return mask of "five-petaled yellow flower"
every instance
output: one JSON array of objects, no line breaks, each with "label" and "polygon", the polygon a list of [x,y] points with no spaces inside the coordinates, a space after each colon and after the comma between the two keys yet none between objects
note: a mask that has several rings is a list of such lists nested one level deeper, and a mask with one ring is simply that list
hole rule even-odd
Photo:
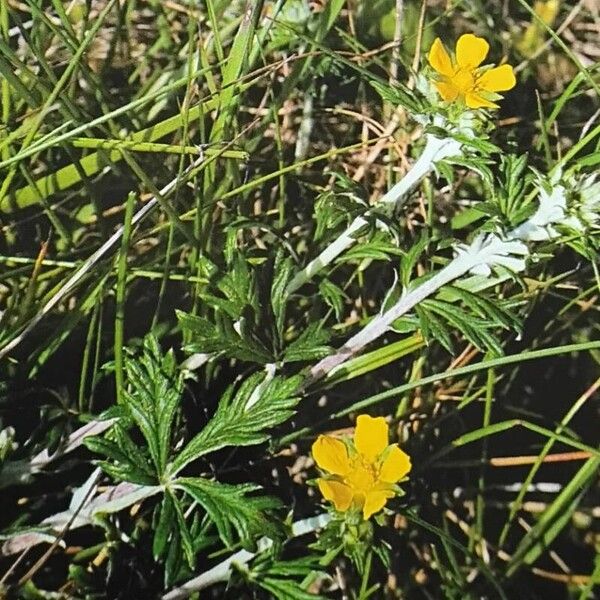
[{"label": "five-petaled yellow flower", "polygon": [[451,58],[439,38],[434,41],[428,56],[429,63],[438,74],[438,79],[435,84],[442,98],[446,101],[458,101],[470,108],[499,108],[492,100],[498,99],[497,92],[510,90],[515,86],[516,81],[512,66],[507,64],[487,69],[479,67],[488,54],[489,46],[485,40],[472,34],[464,34],[457,40],[455,58]]},{"label": "five-petaled yellow flower", "polygon": [[312,454],[318,466],[329,475],[318,479],[318,486],[324,498],[332,502],[337,510],[343,512],[352,507],[361,509],[365,520],[382,509],[388,500],[395,495],[395,484],[408,474],[411,469],[410,457],[395,444],[388,445],[388,426],[383,417],[372,418],[368,415],[360,415],[357,420],[353,444],[346,445],[343,441],[327,435],[320,435],[312,446]]}]

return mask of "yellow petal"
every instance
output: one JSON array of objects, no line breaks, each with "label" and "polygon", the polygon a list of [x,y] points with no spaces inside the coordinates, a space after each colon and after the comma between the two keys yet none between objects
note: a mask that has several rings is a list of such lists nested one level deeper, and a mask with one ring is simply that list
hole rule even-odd
[{"label": "yellow petal", "polygon": [[465,99],[466,105],[470,108],[499,108],[498,105],[484,98],[480,95],[474,92],[466,94]]},{"label": "yellow petal", "polygon": [[501,66],[491,69],[482,74],[477,81],[477,86],[484,90],[492,92],[505,91],[512,89],[516,84],[516,80],[513,69],[510,65],[506,64]]},{"label": "yellow petal", "polygon": [[366,495],[363,507],[363,516],[365,520],[369,519],[374,514],[380,511],[385,506],[387,499],[391,497],[391,492],[375,490],[370,492]]},{"label": "yellow petal", "polygon": [[350,464],[345,444],[342,441],[330,436],[320,435],[312,446],[312,454],[318,466],[322,469],[333,474],[342,476],[348,473],[350,469]]},{"label": "yellow petal", "polygon": [[487,55],[489,50],[489,45],[485,39],[476,36],[472,34],[464,34],[458,39],[456,46],[456,60],[460,67],[467,69],[473,69],[479,66],[483,61]]},{"label": "yellow petal", "polygon": [[337,511],[346,511],[350,506],[353,496],[352,490],[346,485],[338,481],[323,479],[318,479],[318,486],[321,493],[325,499],[333,503]]},{"label": "yellow petal", "polygon": [[354,438],[354,443],[357,450],[368,462],[373,463],[388,445],[388,426],[383,417],[372,418],[370,415],[360,415],[357,419],[357,423]]},{"label": "yellow petal", "polygon": [[534,11],[546,25],[552,25],[558,13],[560,8],[560,4],[559,0],[550,0],[546,1],[536,1],[534,5]]},{"label": "yellow petal", "polygon": [[443,75],[450,77],[454,71],[451,60],[443,44],[439,38],[436,38],[431,47],[428,57],[428,61],[435,71]]},{"label": "yellow petal", "polygon": [[448,101],[455,101],[459,94],[459,91],[456,86],[450,83],[444,82],[436,82],[435,85],[443,100]]},{"label": "yellow petal", "polygon": [[396,445],[392,445],[387,452],[379,473],[379,480],[384,482],[393,484],[397,482],[405,476],[411,469],[411,464],[410,457]]}]

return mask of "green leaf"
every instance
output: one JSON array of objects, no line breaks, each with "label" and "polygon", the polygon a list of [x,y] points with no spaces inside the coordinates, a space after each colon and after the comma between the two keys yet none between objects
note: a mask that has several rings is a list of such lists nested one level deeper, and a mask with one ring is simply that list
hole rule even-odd
[{"label": "green leaf", "polygon": [[329,280],[325,279],[319,283],[319,291],[320,295],[329,307],[330,306],[334,311],[337,319],[340,321],[343,310],[343,303],[346,296],[343,290],[338,286]]},{"label": "green leaf", "polygon": [[458,306],[440,301],[435,299],[428,299],[422,303],[428,309],[429,318],[435,313],[461,333],[470,341],[481,350],[489,350],[498,355],[502,354],[501,346],[490,336],[486,334],[486,327],[489,327],[490,323],[475,317],[467,313]]},{"label": "green leaf", "polygon": [[169,456],[173,423],[176,416],[182,389],[182,379],[177,369],[173,353],[170,351],[163,356],[157,341],[153,336],[147,336],[144,341],[143,352],[140,358],[126,361],[126,371],[128,387],[123,393],[124,405],[147,441],[149,451],[158,473],[163,473]]},{"label": "green leaf", "polygon": [[319,322],[313,322],[306,328],[298,338],[288,345],[285,351],[283,359],[284,363],[293,362],[323,358],[332,352],[332,348],[325,344],[329,339],[329,333],[322,328]]},{"label": "green leaf", "polygon": [[444,321],[437,316],[426,307],[425,302],[422,302],[415,310],[419,320],[423,336],[426,340],[433,338],[440,342],[449,353],[454,354],[454,347],[449,330]]},{"label": "green leaf", "polygon": [[273,361],[273,356],[264,346],[248,329],[247,321],[243,316],[235,324],[225,315],[216,314],[216,325],[205,318],[177,311],[177,316],[183,330],[189,334],[193,340],[183,348],[188,352],[212,353],[221,354],[244,361],[265,364]]},{"label": "green leaf", "polygon": [[172,498],[170,494],[165,494],[158,510],[158,521],[154,532],[153,545],[153,555],[155,560],[159,560],[164,554],[167,547],[167,543],[171,534],[173,522],[175,516]]},{"label": "green leaf", "polygon": [[[181,545],[188,564],[191,569],[194,569],[195,557],[194,545],[192,537],[186,522],[182,508],[177,498],[173,495],[171,495],[171,502],[176,518],[181,541]],[[170,495],[171,493],[168,489],[164,495]]]},{"label": "green leaf", "polygon": [[169,587],[179,579],[181,571],[187,568],[183,559],[183,553],[182,549],[181,536],[178,528],[174,527],[171,541],[167,548],[167,555],[165,561],[165,573],[164,577],[165,583],[165,587]]},{"label": "green leaf", "polygon": [[275,260],[273,278],[270,297],[272,310],[274,315],[277,332],[280,338],[283,334],[285,321],[285,309],[287,301],[286,289],[293,271],[292,263],[291,259],[283,257],[282,251],[278,251]]},{"label": "green leaf", "polygon": [[259,586],[269,592],[278,600],[313,600],[324,599],[324,596],[313,594],[305,590],[297,583],[291,580],[279,579],[271,577],[261,577],[255,581]]},{"label": "green leaf", "polygon": [[[98,461],[99,466],[108,474],[116,479],[142,485],[155,485],[157,481],[156,476],[149,467],[147,457],[138,449],[133,454],[128,451],[133,443],[122,430],[117,442],[109,439],[98,437],[88,437],[82,441],[89,450],[98,454],[102,454],[110,459],[109,461]],[[128,442],[123,443],[123,439],[127,438]],[[120,429],[116,427],[115,432]]]},{"label": "green leaf", "polygon": [[408,109],[411,113],[423,113],[424,101],[417,97],[413,91],[399,82],[395,82],[393,87],[382,81],[371,79],[370,83],[379,94],[383,100],[397,106],[403,106]]},{"label": "green leaf", "polygon": [[175,475],[188,464],[206,454],[228,446],[243,446],[261,443],[268,438],[268,429],[280,424],[290,418],[299,399],[297,395],[301,377],[297,376],[286,379],[282,377],[267,378],[260,372],[246,379],[235,392],[235,385],[230,386],[221,399],[216,413],[208,423],[183,449],[170,466],[170,474]]},{"label": "green leaf", "polygon": [[375,260],[390,261],[393,256],[402,255],[403,253],[399,248],[392,243],[378,236],[366,242],[356,245],[344,253],[336,262],[344,262],[368,259]]},{"label": "green leaf", "polygon": [[498,299],[494,302],[481,294],[475,294],[462,287],[457,286],[447,285],[438,296],[440,300],[451,300],[460,299],[468,308],[481,317],[489,319],[493,321],[495,325],[514,330],[521,331],[521,322],[517,317],[504,307],[504,303]]},{"label": "green leaf", "polygon": [[411,282],[413,270],[429,243],[429,238],[426,233],[422,233],[419,238],[401,258],[400,267],[400,281],[403,287],[407,287]]},{"label": "green leaf", "polygon": [[275,539],[281,536],[282,532],[273,519],[269,518],[268,512],[281,506],[279,500],[271,497],[250,496],[259,487],[251,484],[233,485],[225,484],[201,478],[178,478],[172,484],[187,493],[205,509],[216,527],[223,542],[231,548],[238,539],[248,546],[258,536],[265,536]]}]

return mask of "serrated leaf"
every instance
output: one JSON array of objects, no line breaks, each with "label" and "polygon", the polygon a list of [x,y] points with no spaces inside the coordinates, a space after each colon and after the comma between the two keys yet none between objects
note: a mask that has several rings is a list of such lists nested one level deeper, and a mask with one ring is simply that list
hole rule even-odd
[{"label": "serrated leaf", "polygon": [[171,543],[168,545],[167,554],[165,562],[165,574],[164,579],[165,583],[165,587],[169,587],[178,580],[180,572],[184,566],[181,538],[178,528],[174,527],[173,530]]},{"label": "serrated leaf", "polygon": [[486,161],[478,155],[476,158],[455,156],[444,160],[449,164],[456,166],[461,166],[476,173],[489,182],[493,181],[493,174],[487,164],[493,164],[492,161]]},{"label": "serrated leaf", "polygon": [[258,306],[258,298],[254,283],[254,278],[248,267],[246,259],[241,255],[236,253],[233,258],[231,270],[224,275],[219,281],[217,286],[227,299],[237,307],[239,315],[243,308],[248,305],[256,309]]},{"label": "serrated leaf", "polygon": [[384,101],[389,102],[397,106],[403,106],[408,109],[411,113],[421,113],[423,108],[423,101],[416,97],[412,90],[400,83],[395,83],[393,87],[381,81],[371,79],[370,83],[379,94]]},{"label": "serrated leaf", "polygon": [[225,315],[216,315],[216,326],[205,318],[177,311],[177,316],[183,330],[190,334],[192,341],[185,346],[185,350],[190,353],[212,353],[223,354],[239,360],[264,364],[273,361],[273,357],[261,342],[257,340],[249,329],[244,318],[240,318],[236,323],[238,330],[237,332],[233,324]]},{"label": "serrated leaf", "polygon": [[268,512],[280,506],[280,501],[271,497],[249,495],[259,487],[249,484],[235,485],[225,484],[201,478],[178,478],[172,484],[187,493],[205,509],[216,527],[223,542],[230,548],[238,539],[247,545],[252,543],[257,536],[265,536],[275,539],[281,536],[281,531],[274,520],[268,517]]},{"label": "serrated leaf", "polygon": [[[467,290],[462,287],[449,285],[443,290],[445,295],[450,299],[454,297],[458,298],[476,314],[478,314],[482,317],[491,319],[496,324],[505,328],[520,331],[521,324],[518,318],[509,311],[503,308],[500,302],[493,302],[481,294],[476,294]],[[445,299],[440,293],[440,299]]]},{"label": "serrated leaf", "polygon": [[182,378],[177,372],[173,353],[169,352],[163,355],[154,336],[147,336],[144,341],[143,352],[139,358],[126,361],[127,386],[123,393],[124,405],[146,439],[149,451],[158,473],[162,473],[166,465],[170,450],[172,427],[179,403],[182,387]]},{"label": "serrated leaf", "polygon": [[435,163],[434,169],[438,176],[442,176],[447,181],[451,184],[454,184],[455,180],[455,172],[451,165],[446,161],[442,160]]},{"label": "serrated leaf", "polygon": [[156,477],[148,467],[147,460],[145,457],[138,462],[134,462],[122,447],[114,441],[98,437],[85,438],[84,443],[89,450],[98,454],[102,454],[111,460],[102,460],[97,463],[106,473],[119,480],[144,485],[155,485],[157,481]]},{"label": "serrated leaf", "polygon": [[416,307],[416,312],[419,318],[422,334],[425,339],[429,339],[433,338],[439,341],[446,350],[453,355],[454,351],[454,346],[448,329],[444,322],[424,306],[425,302]]},{"label": "serrated leaf", "polygon": [[400,263],[400,279],[402,286],[407,287],[411,281],[413,271],[419,259],[429,244],[429,237],[424,232],[402,257]]},{"label": "serrated leaf", "polygon": [[356,245],[344,253],[336,262],[344,262],[367,259],[376,260],[390,261],[393,256],[401,255],[402,251],[396,246],[390,242],[382,239],[372,239],[370,241]]},{"label": "serrated leaf", "polygon": [[158,509],[158,520],[155,528],[153,540],[153,556],[156,561],[163,557],[172,529],[174,517],[174,512],[173,501],[170,494],[165,494]]},{"label": "serrated leaf", "polygon": [[332,348],[325,343],[329,340],[329,333],[322,328],[318,322],[313,322],[306,328],[298,338],[288,345],[284,353],[283,362],[286,363],[323,358],[332,352]]},{"label": "serrated leaf", "polygon": [[464,310],[454,304],[451,304],[434,299],[428,299],[422,303],[428,309],[430,319],[433,313],[438,315],[451,325],[477,347],[483,351],[488,350],[495,354],[502,354],[501,345],[491,336],[487,330],[493,323],[478,318],[465,312]]},{"label": "serrated leaf", "polygon": [[[284,422],[293,415],[295,407],[299,399],[297,393],[301,378],[297,376],[289,378],[275,377],[269,381],[262,373],[257,373],[244,380],[237,390],[235,385],[230,386],[221,399],[216,413],[208,423],[183,449],[175,459],[169,469],[171,474],[175,475],[189,463],[206,454],[228,446],[241,446],[258,444],[268,439],[268,429]],[[260,394],[252,396],[259,385]]]},{"label": "serrated leaf", "polygon": [[459,134],[455,134],[455,138],[465,146],[472,149],[477,153],[483,156],[494,154],[502,154],[502,150],[497,146],[481,136],[467,136]]},{"label": "serrated leaf", "polygon": [[[181,544],[185,558],[190,568],[193,569],[195,562],[195,556],[193,540],[187,525],[183,511],[176,496],[171,496],[172,507],[175,514],[181,541]],[[171,492],[167,491],[165,495],[169,495]]]},{"label": "serrated leaf", "polygon": [[285,309],[287,301],[286,289],[292,274],[293,269],[291,259],[283,257],[282,251],[278,251],[273,268],[273,280],[271,286],[270,296],[271,306],[275,319],[276,329],[280,338],[283,334],[285,319]]},{"label": "serrated leaf", "polygon": [[345,294],[341,288],[326,278],[319,283],[319,291],[321,296],[328,306],[329,306],[335,311],[336,319],[340,320],[343,310],[343,305]]}]

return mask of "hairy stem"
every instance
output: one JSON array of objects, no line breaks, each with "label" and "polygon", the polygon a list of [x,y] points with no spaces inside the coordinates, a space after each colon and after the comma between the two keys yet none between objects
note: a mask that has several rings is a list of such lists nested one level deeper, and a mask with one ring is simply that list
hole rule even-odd
[{"label": "hairy stem", "polygon": [[[424,151],[404,177],[385,194],[371,210],[376,210],[389,215],[401,207],[412,188],[420,182],[433,168],[436,162],[460,151],[460,144],[452,138],[439,138],[427,133]],[[292,279],[287,288],[288,295],[295,292],[326,266],[330,264],[341,254],[354,243],[358,231],[369,222],[363,217],[357,217],[344,232]]]}]

